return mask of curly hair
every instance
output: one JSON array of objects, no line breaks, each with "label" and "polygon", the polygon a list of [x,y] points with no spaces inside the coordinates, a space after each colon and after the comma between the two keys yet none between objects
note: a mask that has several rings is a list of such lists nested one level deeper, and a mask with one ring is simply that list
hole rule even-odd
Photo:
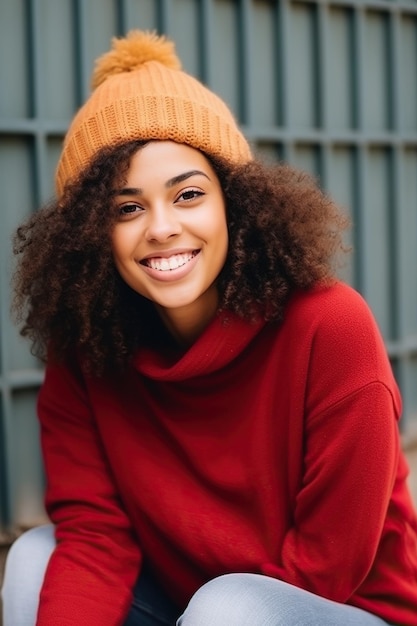
[{"label": "curly hair", "polygon": [[[161,337],[161,329],[152,304],[127,286],[116,270],[111,251],[111,231],[117,217],[112,191],[116,182],[124,180],[132,156],[145,142],[132,141],[114,148],[101,150],[86,171],[66,187],[61,198],[51,202],[32,215],[15,233],[14,251],[19,257],[14,279],[13,311],[21,327],[21,334],[31,340],[33,353],[40,358],[61,358],[74,347],[82,354],[84,367],[98,375],[107,369],[124,369],[140,342]],[[289,297],[294,290],[306,290],[319,283],[334,281],[336,252],[344,249],[342,235],[347,219],[332,200],[324,194],[309,175],[285,164],[267,165],[259,160],[238,166],[209,158],[224,191],[229,233],[229,248],[225,265],[218,278],[219,307],[251,321],[260,314],[267,320],[281,321]]]}]

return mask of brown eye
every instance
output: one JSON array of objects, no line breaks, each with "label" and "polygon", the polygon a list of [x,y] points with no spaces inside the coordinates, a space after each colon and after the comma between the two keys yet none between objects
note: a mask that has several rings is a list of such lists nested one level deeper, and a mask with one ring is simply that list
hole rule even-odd
[{"label": "brown eye", "polygon": [[119,217],[122,219],[131,217],[143,211],[143,208],[139,205],[135,203],[127,203],[120,206],[119,207]]},{"label": "brown eye", "polygon": [[182,192],[178,198],[178,200],[182,200],[187,201],[193,200],[205,194],[201,191],[196,189],[189,189],[183,192]]}]

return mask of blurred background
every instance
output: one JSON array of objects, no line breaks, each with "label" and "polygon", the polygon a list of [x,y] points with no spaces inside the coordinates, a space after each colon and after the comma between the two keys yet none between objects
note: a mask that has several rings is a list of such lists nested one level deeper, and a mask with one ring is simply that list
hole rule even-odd
[{"label": "blurred background", "polygon": [[11,236],[18,223],[54,194],[54,169],[69,119],[87,96],[94,58],[109,48],[110,39],[133,28],[150,29],[172,36],[185,69],[203,80],[230,104],[255,151],[271,161],[283,159],[316,175],[321,183],[345,208],[354,223],[348,239],[354,250],[342,272],[342,277],[362,293],[377,318],[405,404],[401,427],[403,444],[412,467],[411,484],[417,502],[417,2],[413,0],[58,0],[0,0],[0,195],[1,217],[0,240],[0,543],[6,547],[18,531],[45,521],[43,505],[43,476],[36,418],[36,395],[43,376],[42,365],[35,360],[10,320]]}]

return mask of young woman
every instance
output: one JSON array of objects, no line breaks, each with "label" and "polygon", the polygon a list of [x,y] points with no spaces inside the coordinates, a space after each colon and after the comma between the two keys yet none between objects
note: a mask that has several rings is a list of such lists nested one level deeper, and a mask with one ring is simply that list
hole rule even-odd
[{"label": "young woman", "polygon": [[10,550],[3,589],[4,626],[124,626],[168,624],[184,626],[417,625],[417,520],[406,484],[407,468],[397,437],[401,403],[379,331],[362,297],[334,277],[333,259],[342,246],[343,216],[308,176],[284,165],[267,166],[255,159],[224,102],[181,69],[170,42],[153,34],[133,32],[98,62],[93,93],[75,117],[66,138],[57,171],[57,199],[34,215],[17,233],[16,309],[23,321],[22,333],[31,339],[36,353],[48,362],[38,405],[46,478],[46,507],[53,524],[26,532]]}]

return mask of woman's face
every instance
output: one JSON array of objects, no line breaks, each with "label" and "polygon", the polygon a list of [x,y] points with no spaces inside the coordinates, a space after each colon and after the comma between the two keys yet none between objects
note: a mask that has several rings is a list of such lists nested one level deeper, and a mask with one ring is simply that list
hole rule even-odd
[{"label": "woman's face", "polygon": [[118,209],[118,218],[112,233],[112,247],[115,264],[121,276],[132,289],[154,302],[162,318],[175,335],[184,336],[198,334],[211,318],[217,308],[218,296],[215,282],[225,262],[228,244],[225,204],[221,186],[216,174],[206,157],[196,149],[170,141],[151,141],[138,150],[132,158],[125,182],[115,195]]}]

